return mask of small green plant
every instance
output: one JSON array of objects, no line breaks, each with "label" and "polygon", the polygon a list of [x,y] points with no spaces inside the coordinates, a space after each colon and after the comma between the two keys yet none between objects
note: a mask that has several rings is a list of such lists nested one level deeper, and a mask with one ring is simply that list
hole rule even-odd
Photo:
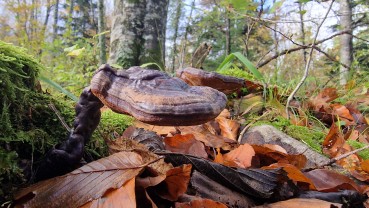
[{"label": "small green plant", "polygon": [[[353,140],[347,140],[346,142],[352,147],[355,149],[358,149],[363,147],[367,145],[366,144]],[[368,149],[364,149],[366,150],[363,150],[357,153],[361,158],[365,160],[369,159],[369,151]]]}]

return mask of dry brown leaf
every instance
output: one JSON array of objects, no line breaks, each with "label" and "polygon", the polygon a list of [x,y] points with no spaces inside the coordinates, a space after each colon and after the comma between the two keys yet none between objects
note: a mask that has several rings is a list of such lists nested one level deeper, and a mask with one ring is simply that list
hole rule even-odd
[{"label": "dry brown leaf", "polygon": [[145,163],[147,163],[151,161],[157,160],[156,162],[152,163],[151,162],[148,166],[157,172],[159,173],[157,174],[165,175],[167,171],[174,167],[170,164],[164,162],[164,158],[159,160],[159,156],[155,154],[148,150],[146,146],[142,144],[140,144],[136,141],[122,137],[119,138],[115,140],[111,140],[105,139],[105,141],[107,144],[109,149],[109,153],[111,154],[123,151],[126,152],[135,152],[139,154],[142,158]]},{"label": "dry brown leaf", "polygon": [[337,90],[334,88],[324,88],[319,94],[314,97],[311,97],[309,100],[309,106],[314,110],[319,112],[322,107],[325,108],[327,107],[327,103],[328,103],[338,98]]},{"label": "dry brown leaf", "polygon": [[286,150],[282,147],[280,145],[270,144],[263,144],[263,146],[268,148],[272,150],[278,151],[283,153],[288,154]]},{"label": "dry brown leaf", "polygon": [[349,110],[344,105],[335,103],[336,104],[330,104],[331,109],[332,107],[332,112],[331,114],[336,117],[337,116],[339,117],[340,121],[344,121],[346,126],[353,125],[355,124],[353,116],[351,115]]},{"label": "dry brown leaf", "polygon": [[254,207],[257,208],[331,208],[335,207],[339,208],[342,207],[342,204],[334,203],[321,200],[317,199],[309,199],[297,198],[293,198],[295,199],[291,199],[284,201],[282,201],[270,204]]},{"label": "dry brown leaf", "polygon": [[228,166],[235,167],[246,168],[251,167],[252,159],[255,155],[255,152],[252,146],[248,144],[243,144],[228,153],[223,155],[223,164]]},{"label": "dry brown leaf", "polygon": [[177,134],[172,137],[166,137],[164,140],[165,145],[165,149],[174,152],[193,155],[194,156],[205,158],[209,158],[205,150],[205,147],[203,143],[199,141],[194,138],[194,135],[190,134],[181,135]]},{"label": "dry brown leaf", "polygon": [[361,162],[361,166],[362,170],[368,173],[369,173],[369,160],[365,160]]},{"label": "dry brown leaf", "polygon": [[299,188],[303,190],[316,190],[316,189],[312,181],[302,173],[299,169],[294,166],[290,164],[280,163],[276,163],[269,166],[264,167],[261,169],[274,169],[282,167],[284,171],[286,171],[289,178],[296,183]]},{"label": "dry brown leaf", "polygon": [[154,187],[159,196],[165,199],[172,201],[177,201],[179,197],[187,191],[187,187],[190,180],[192,164],[185,164],[184,165],[177,167],[174,168],[170,170],[166,173],[166,179],[161,183],[157,186]]},{"label": "dry brown leaf", "polygon": [[345,142],[343,134],[340,131],[338,126],[334,123],[332,123],[332,125],[328,133],[323,142],[323,152],[328,155],[332,158],[336,156],[339,149],[343,147],[344,146],[346,142]]},{"label": "dry brown leaf", "polygon": [[240,125],[237,121],[225,118],[226,117],[219,117],[219,116],[215,119],[219,124],[219,126],[221,130],[221,134],[222,136],[236,141],[238,136],[238,133]]},{"label": "dry brown leaf", "polygon": [[195,199],[190,202],[180,203],[176,202],[175,204],[175,208],[227,208],[227,206],[225,204],[208,199]]},{"label": "dry brown leaf", "polygon": [[346,176],[338,173],[334,171],[325,169],[317,169],[304,173],[305,177],[306,176],[313,182],[315,186],[318,191],[331,192],[336,192],[340,190],[355,190],[360,192],[361,190],[360,188],[353,180]]},{"label": "dry brown leaf", "polygon": [[136,120],[135,122],[134,120],[133,126],[137,127],[138,128],[143,128],[143,129],[155,132],[159,135],[166,136],[171,133],[176,132],[176,130],[174,126],[157,126],[144,123],[140,121]]},{"label": "dry brown leaf", "polygon": [[[138,175],[146,165],[139,154],[132,152],[120,152],[90,163],[68,174],[37,183],[23,190],[16,194],[15,199],[19,202],[23,200],[22,205],[26,207],[78,207],[92,200],[99,199],[110,189],[117,189],[119,188],[128,181]],[[28,198],[29,194],[33,194],[33,198]]]},{"label": "dry brown leaf", "polygon": [[301,154],[297,155],[290,155],[279,151],[273,150],[267,147],[258,145],[251,145],[255,151],[255,158],[253,161],[254,164],[259,163],[259,167],[268,166],[275,163],[286,163],[291,164],[295,166],[300,169],[304,168],[306,164],[307,160],[305,156]]},{"label": "dry brown leaf", "polygon": [[80,207],[81,208],[87,208],[102,207],[100,208],[109,207],[118,207],[131,208],[135,208],[136,206],[135,184],[135,178],[132,178],[132,179],[128,181],[121,187],[117,189],[109,190],[105,193],[103,197],[94,200],[87,203]]},{"label": "dry brown leaf", "polygon": [[192,134],[194,135],[196,140],[198,140],[202,142],[207,146],[215,148],[219,148],[227,146],[231,143],[236,143],[235,141],[224,137],[211,134],[210,132],[201,125],[196,125],[198,126],[184,126],[178,127],[178,129],[181,133],[182,134]]}]

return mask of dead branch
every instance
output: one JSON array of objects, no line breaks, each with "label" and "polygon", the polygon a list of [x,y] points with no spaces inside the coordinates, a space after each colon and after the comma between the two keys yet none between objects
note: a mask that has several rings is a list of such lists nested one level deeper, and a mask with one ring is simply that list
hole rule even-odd
[{"label": "dead branch", "polygon": [[294,96],[302,85],[306,79],[308,75],[310,63],[312,58],[313,50],[314,52],[314,47],[316,44],[317,37],[319,33],[320,29],[328,15],[332,7],[335,0],[332,0],[332,1],[324,17],[325,17],[320,24],[317,29],[317,31],[313,40],[309,54],[305,69],[304,74],[301,80],[293,91],[287,99],[286,108],[287,119],[289,119],[290,116],[289,111],[290,105],[289,105]]}]

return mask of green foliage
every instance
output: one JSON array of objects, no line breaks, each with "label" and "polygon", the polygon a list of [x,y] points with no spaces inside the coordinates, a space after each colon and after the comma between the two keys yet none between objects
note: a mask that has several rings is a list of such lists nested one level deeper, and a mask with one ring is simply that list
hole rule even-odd
[{"label": "green foliage", "polygon": [[108,156],[108,151],[107,146],[104,139],[112,139],[112,140],[116,139],[116,135],[121,135],[128,126],[132,125],[134,119],[130,116],[116,113],[109,109],[102,112],[101,119],[97,130],[93,133],[91,141],[87,144],[86,148],[86,152],[85,152],[90,160],[98,159],[105,156]]},{"label": "green foliage", "polygon": [[[71,46],[66,45],[64,41],[58,40],[54,41],[54,43],[50,45],[45,45],[43,55],[41,59],[43,63],[47,64],[50,68],[50,69],[42,73],[42,77],[51,78],[52,81],[59,84],[62,88],[74,95],[79,95],[83,88],[89,85],[90,80],[93,74],[98,68],[98,60],[96,52],[97,38],[80,38]],[[55,85],[51,85],[53,90],[54,90]]]},{"label": "green foliage", "polygon": [[229,68],[232,64],[233,60],[237,58],[241,63],[245,65],[247,69],[251,72],[256,79],[264,82],[265,81],[263,76],[253,64],[243,55],[239,52],[235,52],[227,56],[224,60],[220,65],[217,70],[220,71]]},{"label": "green foliage", "polygon": [[244,80],[249,80],[253,79],[253,76],[249,73],[248,72],[243,70],[239,68],[235,65],[233,65],[233,66],[229,68],[225,68],[221,70],[219,70],[216,72],[224,75],[236,77],[246,79]]},{"label": "green foliage", "polygon": [[[355,149],[358,149],[363,147],[367,145],[367,144],[362,143],[354,140],[347,140],[346,142],[352,147]],[[364,149],[366,150],[363,150],[357,153],[361,158],[365,160],[369,159],[369,151],[368,149]]]}]

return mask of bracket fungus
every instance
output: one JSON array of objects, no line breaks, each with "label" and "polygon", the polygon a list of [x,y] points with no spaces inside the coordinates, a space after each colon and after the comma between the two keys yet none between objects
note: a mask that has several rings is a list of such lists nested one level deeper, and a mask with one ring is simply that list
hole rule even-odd
[{"label": "bracket fungus", "polygon": [[102,65],[92,78],[90,87],[85,88],[81,95],[76,107],[76,117],[74,123],[74,129],[67,140],[50,151],[47,157],[44,169],[49,172],[40,174],[42,179],[44,175],[53,176],[54,173],[59,175],[68,172],[73,165],[78,164],[83,154],[84,145],[88,142],[93,132],[96,128],[100,120],[100,109],[104,104],[116,112],[120,113],[129,114],[141,121],[156,125],[195,125],[204,123],[216,117],[225,108],[227,100],[226,96],[221,92],[209,87],[197,86],[190,86],[180,79],[172,77],[163,72],[155,70],[146,70],[139,67],[132,67],[127,70],[114,70],[108,65]]},{"label": "bracket fungus", "polygon": [[212,88],[216,89],[226,94],[229,94],[234,92],[245,86],[245,80],[243,79],[222,75],[215,72],[208,72],[203,70],[190,67],[187,68],[179,70],[177,70],[176,74],[176,76],[183,80],[188,84],[194,86],[208,86]]},{"label": "bracket fungus", "polygon": [[190,86],[180,79],[171,77],[163,72],[155,70],[146,70],[139,67],[132,67],[127,70],[122,70],[116,71],[104,64],[92,78],[91,85],[91,92],[100,99],[103,103],[114,111],[120,113],[129,114],[143,122],[156,125],[180,125],[182,126],[202,124],[216,117],[225,107],[227,100],[226,96],[222,93],[212,88],[208,87]]}]

